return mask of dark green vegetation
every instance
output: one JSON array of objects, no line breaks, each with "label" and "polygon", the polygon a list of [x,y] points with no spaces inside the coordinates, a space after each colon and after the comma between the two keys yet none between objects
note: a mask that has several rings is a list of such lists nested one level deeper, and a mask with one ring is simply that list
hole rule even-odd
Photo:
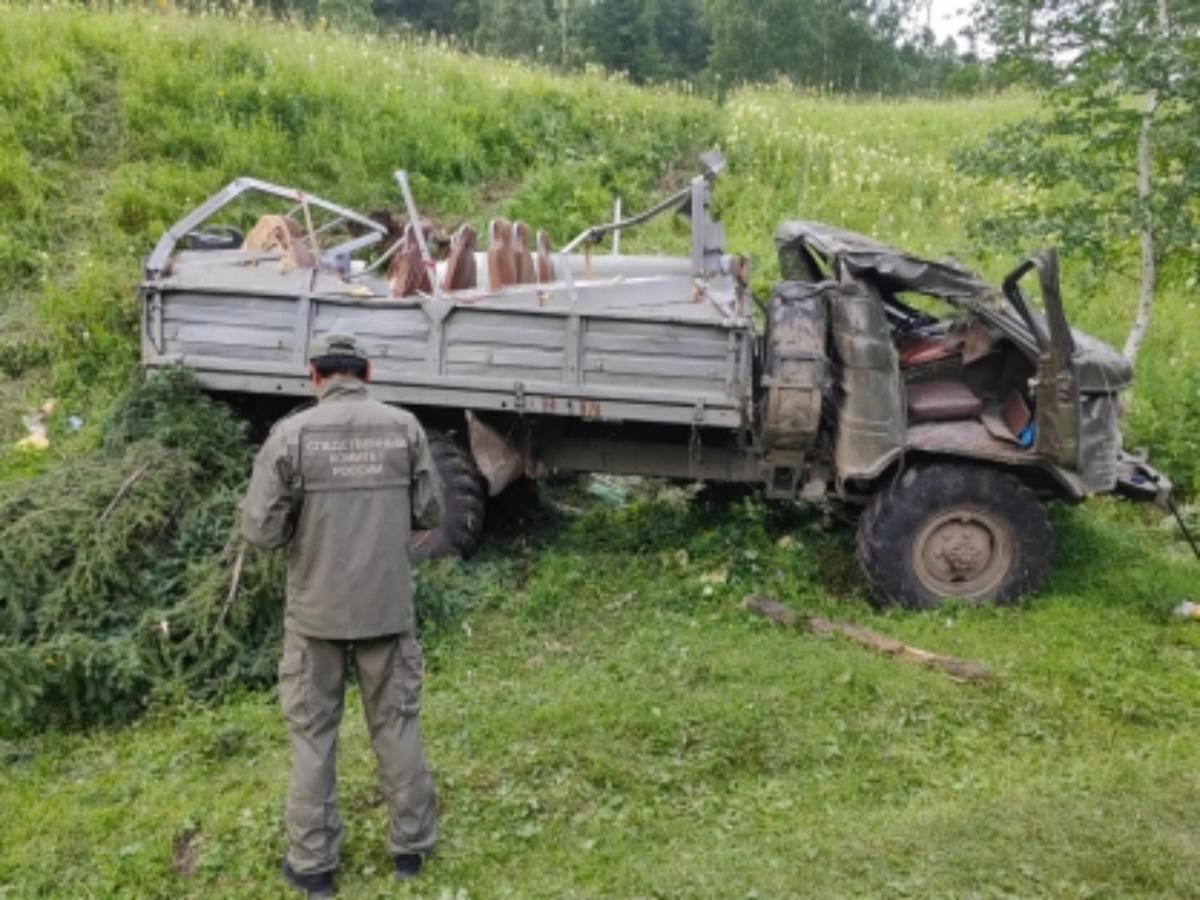
[{"label": "dark green vegetation", "polygon": [[184,692],[210,696],[239,685],[269,683],[276,657],[270,638],[280,634],[280,560],[255,554],[240,571],[237,604],[230,602],[229,587],[238,549],[232,522],[251,453],[242,425],[226,410],[205,398],[182,370],[150,381],[125,396],[108,418],[99,451],[65,461],[44,473],[0,482],[0,521],[5,522],[0,550],[0,721],[24,728],[126,719],[141,712],[157,691]]},{"label": "dark green vegetation", "polygon": [[[956,173],[949,151],[1036,110],[1030,97],[904,104],[811,98],[781,87],[732,93],[725,106],[594,76],[569,78],[430,49],[235,20],[0,7],[0,475],[0,700],[11,720],[0,748],[0,839],[0,895],[277,896],[286,742],[271,691],[237,691],[271,679],[280,597],[277,560],[249,555],[228,613],[233,506],[251,447],[228,414],[173,382],[136,390],[136,261],[184,209],[240,173],[293,183],[368,209],[397,202],[388,173],[401,164],[415,174],[417,199],[446,224],[503,211],[550,228],[557,242],[608,213],[614,192],[633,208],[682,178],[693,152],[718,143],[732,162],[717,194],[732,246],[752,253],[760,288],[773,280],[771,229],[787,216],[832,221],[937,257],[949,251],[997,278],[1014,260],[964,238],[978,217],[1028,199],[1022,184],[981,185]],[[750,500],[705,504],[671,491],[610,506],[580,484],[553,485],[539,508],[498,511],[479,559],[422,569],[420,595],[431,665],[426,723],[445,802],[443,852],[414,896],[757,896],[877,894],[1072,896],[1195,895],[1198,878],[1197,669],[1200,632],[1168,611],[1195,590],[1195,568],[1170,530],[1139,510],[1109,502],[1054,513],[1058,550],[1049,589],[1012,609],[875,614],[863,600],[846,522]],[[1194,294],[1181,279],[1164,281],[1127,430],[1190,486],[1198,470],[1185,441],[1200,432]],[[775,595],[803,611],[846,617],[935,651],[978,659],[1003,676],[996,686],[967,688],[843,642],[778,631],[734,608],[750,590]],[[344,879],[349,897],[389,893],[372,759],[356,703],[343,746],[343,801],[352,833]],[[1120,345],[1131,319],[1134,290],[1120,277],[1095,281],[1066,246],[1066,304],[1079,326]],[[58,395],[46,454],[12,452],[20,415]],[[73,719],[72,702],[83,720],[121,719],[150,707],[134,724],[74,734],[28,727]],[[683,249],[686,230],[663,222],[625,244],[630,250]],[[88,423],[71,435],[65,417],[78,411]],[[1136,249],[1116,241],[1112,251],[1128,264]],[[234,694],[219,707],[196,699]]]},{"label": "dark green vegetation", "polygon": [[973,54],[959,54],[953,40],[938,45],[924,19],[925,3],[915,0],[574,0],[253,0],[256,9],[309,22],[326,20],[364,30],[394,30],[434,35],[462,47],[504,56],[526,58],[567,71],[597,65],[641,83],[686,80],[706,92],[719,94],[740,84],[771,82],[781,78],[811,89],[901,94],[916,91],[968,91],[978,89],[991,75]]}]

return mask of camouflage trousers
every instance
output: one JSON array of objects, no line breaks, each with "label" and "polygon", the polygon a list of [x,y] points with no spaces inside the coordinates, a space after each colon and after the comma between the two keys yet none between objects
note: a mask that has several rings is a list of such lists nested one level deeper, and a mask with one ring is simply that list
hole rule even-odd
[{"label": "camouflage trousers", "polygon": [[436,840],[436,797],[433,781],[425,760],[419,722],[423,661],[421,649],[415,638],[406,634],[353,642],[311,638],[287,630],[279,670],[281,706],[288,725],[293,749],[293,762],[284,815],[288,841],[288,860],[293,870],[304,875],[337,869],[344,829],[337,809],[336,750],[342,713],[348,656],[353,656],[369,731],[377,760],[380,787],[390,812],[389,854],[430,852]]}]

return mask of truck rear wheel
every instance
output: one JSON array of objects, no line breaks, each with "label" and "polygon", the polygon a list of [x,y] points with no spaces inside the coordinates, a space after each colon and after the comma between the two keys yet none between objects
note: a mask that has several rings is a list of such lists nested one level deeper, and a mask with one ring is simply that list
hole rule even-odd
[{"label": "truck rear wheel", "polygon": [[485,492],[482,476],[469,452],[448,435],[440,431],[428,430],[427,434],[430,450],[442,482],[444,507],[440,524],[433,530],[414,532],[410,542],[410,554],[415,559],[441,558],[449,556],[470,557],[479,546],[484,522]]},{"label": "truck rear wheel", "polygon": [[1007,603],[1040,587],[1049,571],[1053,540],[1045,509],[1032,491],[1013,475],[983,466],[956,464],[931,464],[906,471],[894,485],[877,493],[860,520],[857,538],[858,559],[876,605],[897,602],[914,609],[931,609],[952,596],[979,603]]}]

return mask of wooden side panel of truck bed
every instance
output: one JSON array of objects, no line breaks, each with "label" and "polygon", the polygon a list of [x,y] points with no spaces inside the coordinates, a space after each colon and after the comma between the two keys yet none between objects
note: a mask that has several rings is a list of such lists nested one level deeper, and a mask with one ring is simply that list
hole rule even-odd
[{"label": "wooden side panel of truck bed", "polygon": [[521,285],[494,292],[461,292],[438,298],[389,298],[381,285],[370,281],[353,285],[323,273],[222,261],[219,254],[182,254],[166,277],[143,286],[143,361],[150,366],[186,364],[209,389],[264,394],[305,394],[308,344],[316,334],[348,330],[365,342],[373,360],[376,396],[404,404],[736,428],[747,423],[754,334],[750,319],[721,313],[706,297],[696,297],[691,279],[677,276],[580,282],[576,285]]}]

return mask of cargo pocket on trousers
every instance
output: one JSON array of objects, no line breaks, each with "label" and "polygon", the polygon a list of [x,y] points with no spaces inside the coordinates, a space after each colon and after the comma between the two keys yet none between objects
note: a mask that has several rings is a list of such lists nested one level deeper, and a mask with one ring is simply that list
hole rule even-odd
[{"label": "cargo pocket on trousers", "polygon": [[419,644],[412,636],[403,635],[397,638],[397,646],[394,654],[393,691],[400,715],[406,717],[416,716],[420,713],[423,672],[423,654]]},{"label": "cargo pocket on trousers", "polygon": [[280,705],[286,721],[292,729],[303,730],[311,724],[310,705],[310,668],[307,650],[301,641],[290,636],[286,636],[278,670]]}]

